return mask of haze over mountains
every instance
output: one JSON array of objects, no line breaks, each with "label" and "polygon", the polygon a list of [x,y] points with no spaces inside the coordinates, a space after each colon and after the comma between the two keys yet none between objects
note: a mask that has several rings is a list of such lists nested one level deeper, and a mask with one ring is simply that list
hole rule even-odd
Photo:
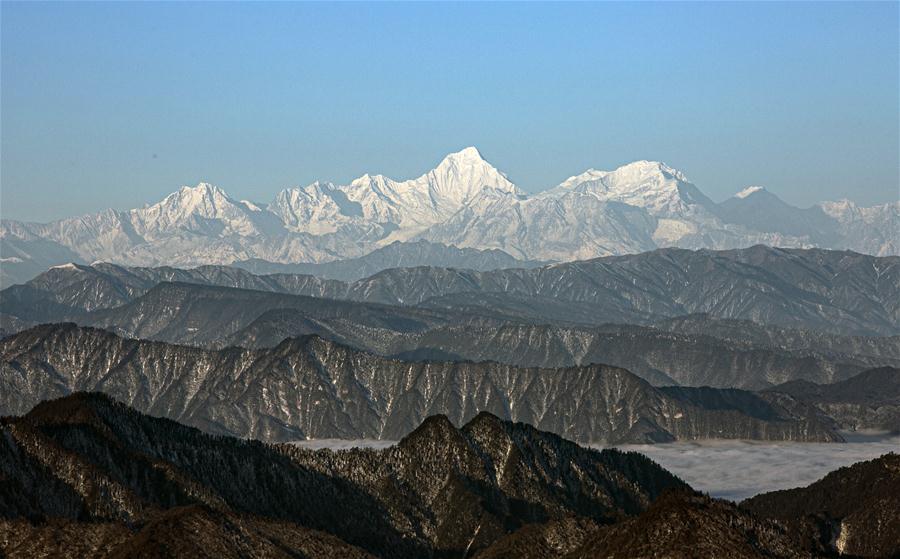
[{"label": "haze over mountains", "polygon": [[[657,388],[625,370],[598,364],[555,369],[513,366],[494,362],[412,362],[378,357],[313,336],[286,340],[272,349],[250,350],[234,347],[213,351],[155,342],[124,339],[104,331],[66,324],[35,327],[0,341],[0,415],[23,413],[39,402],[79,391],[102,391],[145,412],[181,421],[209,432],[273,441],[331,438],[398,440],[429,415],[442,414],[461,424],[484,410],[586,443],[637,443],[716,438],[736,438],[790,441],[841,441],[832,421],[814,407],[819,400],[812,396],[801,402],[776,391],[754,393],[738,390],[699,389],[682,387]],[[884,394],[883,409],[900,407],[900,394]]]},{"label": "haze over mountains", "polygon": [[[293,274],[256,275],[236,268],[205,267],[189,270],[170,268],[128,268],[100,263],[94,267],[69,265],[52,269],[24,285],[11,287],[0,292],[3,312],[33,322],[79,318],[84,312],[117,307],[132,306],[131,312],[156,321],[152,308],[137,309],[162,293],[149,293],[154,288],[174,292],[196,289],[189,286],[161,288],[163,281],[246,289],[281,294],[281,304],[270,303],[270,308],[298,308],[286,295],[302,296],[404,307],[404,312],[439,314],[465,314],[491,320],[517,320],[534,324],[596,325],[612,323],[646,324],[690,314],[705,313],[713,318],[751,320],[761,324],[823,331],[839,334],[900,335],[900,257],[871,257],[855,253],[820,250],[776,249],[760,246],[731,251],[664,249],[643,254],[611,257],[525,269],[506,269],[483,272],[435,267],[394,268],[351,283]],[[207,289],[219,299],[232,297]],[[147,335],[131,329],[130,335]]]},{"label": "haze over mountains", "polygon": [[[268,204],[234,200],[222,190],[206,183],[180,189],[155,204],[127,211],[110,210],[44,224],[5,220],[0,227],[0,250],[3,261],[3,285],[25,281],[54,264],[103,261],[136,266],[227,264],[247,261],[267,272],[266,263],[320,263],[359,257],[398,241],[424,240],[462,249],[498,250],[506,253],[496,265],[508,266],[510,257],[527,261],[564,261],[647,251],[662,247],[726,249],[761,244],[789,247],[818,247],[844,249],[875,255],[896,255],[900,249],[900,201],[863,209],[849,201],[825,202],[804,210],[790,206],[760,187],[749,188],[719,205],[710,200],[679,171],[658,162],[638,161],[611,171],[588,170],[536,195],[526,196],[501,172],[482,159],[474,147],[444,157],[437,167],[414,180],[398,181],[379,175],[365,175],[344,186],[321,182],[282,191]],[[339,279],[358,279],[345,272]]]},{"label": "haze over mountains", "polygon": [[292,274],[256,275],[238,268],[210,266],[187,270],[172,268],[131,268],[108,264],[56,266],[29,282],[0,291],[0,329],[9,334],[40,323],[68,321],[103,328],[123,336],[210,348],[238,346],[250,349],[274,348],[287,339],[311,334],[362,351],[405,361],[494,361],[517,367],[572,367],[599,363],[622,367],[657,386],[671,385],[761,389],[792,381],[828,383],[844,380],[870,368],[900,365],[900,343],[897,305],[900,300],[900,259],[821,250],[752,249],[716,252],[667,249],[640,255],[603,258],[538,268],[483,272],[438,268],[391,269],[353,283]]}]

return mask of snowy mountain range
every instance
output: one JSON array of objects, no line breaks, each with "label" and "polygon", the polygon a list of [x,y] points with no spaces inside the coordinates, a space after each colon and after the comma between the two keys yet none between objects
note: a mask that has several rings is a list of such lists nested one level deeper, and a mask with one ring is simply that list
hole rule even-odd
[{"label": "snowy mountain range", "polygon": [[358,257],[396,242],[424,240],[463,248],[501,250],[520,260],[563,261],[646,251],[662,247],[728,249],[760,244],[788,247],[817,247],[847,249],[875,255],[900,254],[900,201],[864,209],[847,200],[822,203],[807,209],[792,207],[761,187],[750,187],[718,205],[707,197],[679,171],[659,162],[637,161],[607,172],[591,169],[539,194],[528,196],[486,160],[472,146],[446,156],[434,169],[413,180],[397,181],[381,175],[365,175],[343,186],[324,181],[281,191],[269,205],[234,199],[218,187],[205,183],[179,189],[156,204],[125,211],[111,210],[42,224],[3,219],[0,225],[0,261],[4,285],[26,280],[56,263],[104,261],[139,266],[173,265],[183,267],[257,260],[279,263],[325,262]]}]

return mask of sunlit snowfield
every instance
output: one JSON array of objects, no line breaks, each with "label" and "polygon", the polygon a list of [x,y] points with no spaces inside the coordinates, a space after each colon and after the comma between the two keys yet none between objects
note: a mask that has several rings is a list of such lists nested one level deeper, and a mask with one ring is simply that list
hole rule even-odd
[{"label": "sunlit snowfield", "polygon": [[683,442],[658,445],[630,445],[618,447],[623,450],[633,450],[645,454],[681,478],[696,489],[707,492],[712,496],[738,501],[763,492],[805,486],[821,478],[834,469],[877,457],[888,452],[900,452],[900,435],[872,434],[845,434],[848,443],[780,443],[729,440],[697,442]]},{"label": "sunlit snowfield", "polygon": [[[900,435],[877,434],[845,434],[848,443],[778,443],[730,440],[674,443],[655,445],[629,445],[618,447],[623,450],[631,450],[643,453],[684,480],[696,489],[707,492],[713,496],[738,501],[763,492],[805,486],[821,478],[834,469],[877,457],[889,452],[900,452]],[[306,448],[340,450],[354,448],[387,448],[397,441],[367,440],[317,439],[293,443]]]}]

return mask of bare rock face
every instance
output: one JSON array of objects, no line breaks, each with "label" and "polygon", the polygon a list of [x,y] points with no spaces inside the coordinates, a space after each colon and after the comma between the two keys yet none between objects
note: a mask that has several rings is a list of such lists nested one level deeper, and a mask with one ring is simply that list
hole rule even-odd
[{"label": "bare rock face", "polygon": [[252,350],[237,348],[210,350],[122,338],[101,330],[63,324],[39,326],[0,341],[0,410],[7,414],[21,413],[42,400],[84,390],[100,390],[147,413],[166,417],[215,433],[273,441],[286,441],[310,438],[381,439],[396,440],[409,433],[428,416],[440,414],[461,425],[484,411],[586,443],[613,444],[718,438],[741,438],[800,441],[837,441],[842,439],[812,409],[795,402],[788,408],[769,398],[741,390],[659,389],[625,370],[601,365],[557,369],[523,368],[492,362],[412,362],[392,360],[356,350],[314,336],[287,340],[272,349]]}]

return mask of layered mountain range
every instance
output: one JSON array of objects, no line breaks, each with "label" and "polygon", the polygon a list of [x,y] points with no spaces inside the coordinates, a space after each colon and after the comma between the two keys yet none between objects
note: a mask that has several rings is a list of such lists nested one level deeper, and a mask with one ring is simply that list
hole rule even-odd
[{"label": "layered mountain range", "polygon": [[669,557],[802,558],[835,556],[890,557],[900,553],[897,497],[900,493],[900,463],[895,453],[836,471],[806,488],[760,495],[739,505],[699,495],[676,477],[640,454],[586,449],[550,433],[482,413],[458,429],[444,416],[429,416],[397,445],[381,450],[317,451],[209,435],[168,420],[147,416],[99,394],[81,393],[40,404],[23,416],[0,418],[0,552],[5,557],[166,557],[327,557],[583,559],[595,557]]},{"label": "layered mountain range", "polygon": [[52,265],[103,261],[136,266],[226,264],[249,261],[255,265],[319,263],[359,257],[397,241],[424,240],[460,248],[504,251],[505,259],[564,261],[647,251],[661,247],[728,249],[760,244],[845,249],[876,255],[896,255],[900,249],[900,201],[864,209],[848,201],[827,202],[805,209],[794,208],[760,187],[751,187],[719,205],[708,198],[680,172],[660,162],[638,161],[610,171],[588,170],[536,195],[527,196],[502,173],[485,161],[474,147],[444,157],[434,169],[413,180],[398,181],[379,175],[365,175],[344,185],[321,182],[282,191],[268,204],[233,199],[221,189],[206,183],[180,189],[155,204],[127,211],[110,210],[44,224],[5,220],[0,225],[0,254],[4,285],[25,281]]},{"label": "layered mountain range", "polygon": [[900,375],[897,368],[886,367],[868,370],[845,380],[828,384],[820,384],[802,380],[790,381],[769,390],[788,395],[794,400],[815,406],[825,415],[831,418],[837,428],[844,430],[874,430],[894,432],[900,432]]},{"label": "layered mountain range", "polygon": [[[602,365],[561,368],[517,367],[496,362],[402,361],[369,354],[314,336],[286,340],[272,349],[255,350],[233,347],[215,351],[156,342],[121,338],[105,331],[65,324],[40,326],[0,340],[0,414],[19,414],[42,401],[78,391],[102,391],[145,412],[174,419],[213,433],[275,441],[330,438],[398,440],[429,415],[441,414],[460,424],[485,411],[587,443],[639,443],[718,438],[765,439],[787,441],[841,441],[836,421],[825,413],[824,399],[813,396],[796,397],[778,388],[760,392],[726,389],[654,386],[623,369]],[[898,408],[900,394],[884,394],[880,406]],[[897,379],[899,369],[884,369],[880,374]]]},{"label": "layered mountain range", "polygon": [[249,349],[275,348],[285,339],[314,335],[363,352],[404,361],[493,361],[517,367],[555,368],[603,364],[622,367],[657,386],[671,385],[761,389],[792,381],[827,383],[845,380],[869,368],[900,366],[900,336],[876,336],[872,333],[896,333],[900,287],[900,259],[821,250],[752,249],[716,252],[667,249],[640,255],[614,257],[535,268],[480,272],[440,268],[391,269],[353,283],[294,274],[256,275],[238,268],[210,266],[193,269],[69,265],[53,268],[27,283],[0,291],[0,330],[8,335],[40,323],[68,321],[102,328],[123,336],[215,349],[236,346]]},{"label": "layered mountain range", "polygon": [[[153,312],[141,298],[161,296],[156,291],[163,281],[237,288],[291,295],[417,308],[419,312],[450,312],[544,324],[595,325],[610,323],[651,324],[661,320],[700,313],[719,319],[751,320],[760,324],[822,331],[845,335],[895,335],[900,333],[900,257],[875,257],[844,251],[781,249],[757,246],[746,249],[727,251],[664,249],[642,254],[600,258],[527,269],[507,269],[482,272],[440,267],[393,268],[351,283],[299,274],[255,275],[244,270],[227,267],[202,267],[194,269],[124,267],[106,264],[87,266],[71,264],[51,269],[30,282],[0,291],[0,311],[23,320],[45,322],[77,317],[79,313],[131,305],[131,314]],[[298,308],[286,300],[280,308]]]}]

